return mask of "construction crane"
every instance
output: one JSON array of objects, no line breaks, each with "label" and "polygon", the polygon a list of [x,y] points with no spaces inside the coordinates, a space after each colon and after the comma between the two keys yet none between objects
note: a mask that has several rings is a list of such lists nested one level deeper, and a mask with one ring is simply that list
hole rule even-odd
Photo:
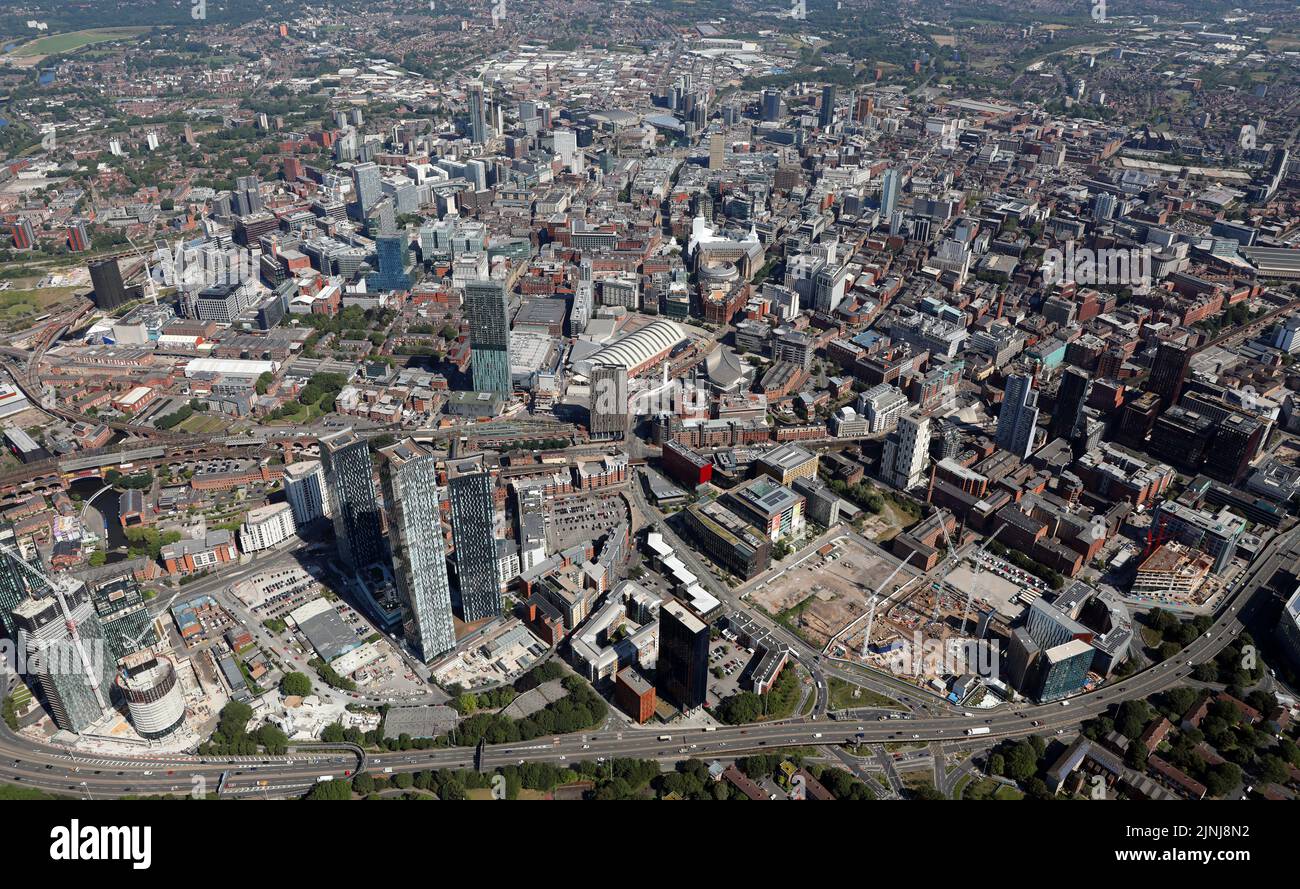
[{"label": "construction crane", "polygon": [[81,638],[78,626],[67,598],[85,584],[68,576],[51,577],[43,571],[27,562],[20,552],[8,544],[0,543],[0,551],[11,563],[20,567],[49,590],[59,604],[70,639],[81,663],[88,686],[102,709],[107,709],[110,703],[98,680],[99,674]]},{"label": "construction crane", "polygon": [[[976,592],[980,585],[979,582],[981,572],[977,564],[977,570],[969,592],[959,631],[959,634],[964,634],[966,623]],[[1003,523],[982,545],[977,554],[985,552],[987,548],[1007,526],[1007,523]]]},{"label": "construction crane", "polygon": [[946,526],[942,508],[937,513],[945,541],[948,549],[948,553],[941,566],[941,579],[936,583],[934,612],[932,620],[937,622],[939,618],[939,613],[942,597],[942,577],[947,576],[947,567],[956,559],[957,550],[952,541]]},{"label": "construction crane", "polygon": [[158,301],[157,286],[150,269],[148,255],[131,239],[129,235],[125,235],[130,245],[135,251],[137,257],[141,259],[144,265],[145,281],[145,292],[153,305],[157,307]]},{"label": "construction crane", "polygon": [[864,638],[862,656],[865,660],[869,652],[869,644],[874,623],[875,610],[880,594],[884,589],[902,569],[916,552],[914,551],[903,560],[899,564],[894,570],[877,588],[872,594],[869,604],[869,613],[866,632]]}]

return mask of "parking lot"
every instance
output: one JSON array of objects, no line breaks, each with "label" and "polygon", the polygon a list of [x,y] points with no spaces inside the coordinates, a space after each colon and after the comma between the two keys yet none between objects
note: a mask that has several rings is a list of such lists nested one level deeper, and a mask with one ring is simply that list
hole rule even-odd
[{"label": "parking lot", "polygon": [[1006,620],[1014,619],[1036,598],[1049,590],[1048,585],[1036,577],[997,557],[987,553],[977,553],[978,568],[968,560],[964,560],[944,578],[946,584],[964,594],[969,595],[973,593],[977,602],[984,602],[995,608]]},{"label": "parking lot", "polygon": [[752,656],[746,649],[723,638],[711,641],[709,659],[709,685],[707,697],[709,707],[714,707],[721,701],[741,690],[739,682],[745,667]]},{"label": "parking lot", "polygon": [[546,514],[548,543],[551,549],[561,550],[594,539],[620,523],[628,521],[627,509],[621,497],[614,495],[599,497],[582,497],[556,501]]}]

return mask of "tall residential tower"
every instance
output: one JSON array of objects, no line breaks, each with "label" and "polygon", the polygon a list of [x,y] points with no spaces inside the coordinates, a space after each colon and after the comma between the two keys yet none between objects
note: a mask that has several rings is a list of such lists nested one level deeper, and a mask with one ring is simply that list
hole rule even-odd
[{"label": "tall residential tower", "polygon": [[373,468],[368,441],[358,436],[350,427],[320,439],[322,461],[333,500],[332,507],[336,539],[340,554],[346,563],[355,569],[381,562],[384,552],[380,510],[373,477]]},{"label": "tall residential tower", "polygon": [[455,646],[451,595],[439,505],[436,461],[433,455],[409,439],[380,451],[385,460],[380,470],[391,521],[392,558],[395,576],[407,610],[405,637],[426,664]]},{"label": "tall residential tower", "polygon": [[472,384],[475,391],[492,392],[507,396],[513,391],[510,367],[510,333],[507,296],[503,282],[489,279],[467,282],[465,289],[466,315],[470,324],[469,336],[471,351]]},{"label": "tall residential tower", "polygon": [[448,464],[448,484],[451,508],[453,537],[462,616],[467,623],[499,615],[502,607],[499,571],[494,530],[495,524],[494,480],[479,457]]}]

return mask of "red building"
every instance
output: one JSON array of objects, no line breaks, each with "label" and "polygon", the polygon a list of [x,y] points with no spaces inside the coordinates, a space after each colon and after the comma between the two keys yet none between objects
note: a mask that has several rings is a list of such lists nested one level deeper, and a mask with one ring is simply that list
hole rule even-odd
[{"label": "red building", "polygon": [[689,447],[672,440],[664,441],[662,449],[662,461],[664,470],[677,482],[694,488],[711,480],[713,468],[711,461]]},{"label": "red building", "polygon": [[644,724],[652,718],[656,705],[655,687],[629,667],[617,673],[614,689],[614,696],[616,705],[640,724]]}]

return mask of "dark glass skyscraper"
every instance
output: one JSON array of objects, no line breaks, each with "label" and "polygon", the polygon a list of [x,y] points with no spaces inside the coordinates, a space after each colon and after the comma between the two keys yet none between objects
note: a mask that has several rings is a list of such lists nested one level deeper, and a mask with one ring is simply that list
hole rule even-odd
[{"label": "dark glass skyscraper", "polygon": [[495,505],[493,479],[480,460],[470,459],[448,465],[448,484],[451,507],[453,537],[462,615],[467,623],[499,615],[502,607],[496,541],[494,534]]},{"label": "dark glass skyscraper", "polygon": [[660,691],[669,702],[684,710],[692,710],[702,706],[706,700],[710,632],[707,624],[675,600],[663,605],[660,611],[660,641],[657,665],[657,684]]},{"label": "dark glass skyscraper", "polygon": [[1049,438],[1061,438],[1072,443],[1086,432],[1084,408],[1087,400],[1090,387],[1090,376],[1083,370],[1071,367],[1064,372],[1057,394],[1055,409],[1052,414],[1049,430]]},{"label": "dark glass skyscraper", "polygon": [[380,511],[373,478],[373,468],[368,443],[349,428],[321,438],[321,455],[332,496],[334,525],[339,552],[346,563],[356,569],[380,562],[383,557],[383,542]]},{"label": "dark glass skyscraper", "polygon": [[471,351],[472,384],[475,391],[493,392],[509,396],[513,390],[509,360],[510,338],[507,295],[503,283],[489,279],[468,282],[465,288],[466,314],[470,323],[469,336]]},{"label": "dark glass skyscraper", "polygon": [[764,122],[778,122],[781,117],[782,98],[780,91],[773,89],[763,90],[761,102],[761,117]]},{"label": "dark glass skyscraper", "polygon": [[407,608],[407,618],[404,624],[406,637],[423,661],[428,662],[454,647],[455,639],[450,588],[439,506],[436,459],[413,441],[406,441],[382,450],[385,460],[381,472],[390,519],[393,565],[398,587]]},{"label": "dark glass skyscraper", "polygon": [[376,247],[378,270],[367,276],[366,280],[367,290],[374,291],[408,290],[411,286],[411,278],[407,271],[407,264],[409,249],[406,234],[387,227],[376,240]]},{"label": "dark glass skyscraper", "polygon": [[93,286],[93,300],[97,308],[104,310],[114,310],[129,300],[118,260],[108,259],[98,262],[93,262],[88,266]]},{"label": "dark glass skyscraper", "polygon": [[1189,346],[1163,340],[1159,345],[1152,369],[1149,386],[1149,390],[1160,397],[1162,409],[1177,403],[1188,372],[1193,351]]},{"label": "dark glass skyscraper", "polygon": [[476,144],[484,144],[487,140],[488,126],[486,105],[484,93],[482,84],[476,83],[469,86],[469,121],[471,141]]},{"label": "dark glass skyscraper", "polygon": [[821,129],[827,129],[833,124],[835,107],[837,96],[836,87],[832,85],[825,85],[822,90],[821,99],[821,106],[819,110],[819,125]]}]

